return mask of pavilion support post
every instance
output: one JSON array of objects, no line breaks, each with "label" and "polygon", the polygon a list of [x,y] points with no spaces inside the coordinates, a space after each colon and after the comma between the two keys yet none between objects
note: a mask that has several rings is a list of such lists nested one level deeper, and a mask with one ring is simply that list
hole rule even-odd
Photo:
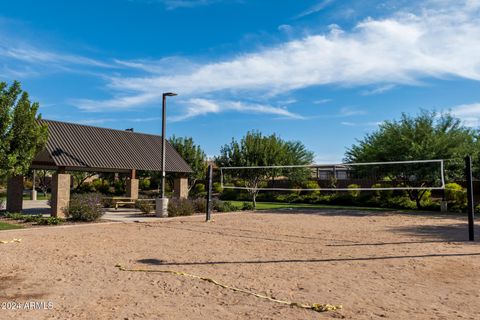
[{"label": "pavilion support post", "polygon": [[52,186],[51,204],[51,215],[55,217],[65,218],[65,209],[67,209],[70,201],[70,194],[71,178],[70,174],[64,173],[64,170],[60,170],[52,176],[52,181],[51,188]]},{"label": "pavilion support post", "polygon": [[130,176],[126,183],[126,189],[127,197],[128,197],[133,200],[137,200],[139,197],[139,181],[136,177],[136,170],[131,170]]},{"label": "pavilion support post", "polygon": [[174,179],[174,196],[175,198],[184,199],[188,198],[189,191],[188,188],[188,178],[185,176],[179,176]]},{"label": "pavilion support post", "polygon": [[37,196],[36,185],[35,186],[36,179],[35,170],[32,170],[32,189],[30,195],[30,200],[36,201],[37,200]]},{"label": "pavilion support post", "polygon": [[23,208],[23,195],[24,179],[23,175],[16,175],[18,176],[9,177],[7,184],[7,199],[6,210],[12,213],[17,212],[21,212]]}]

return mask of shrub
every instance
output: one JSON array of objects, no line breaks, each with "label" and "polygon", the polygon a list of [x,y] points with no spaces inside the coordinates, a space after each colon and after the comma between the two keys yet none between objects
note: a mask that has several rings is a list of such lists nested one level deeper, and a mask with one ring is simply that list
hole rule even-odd
[{"label": "shrub", "polygon": [[37,224],[42,225],[58,225],[63,223],[64,221],[63,219],[56,217],[42,217],[37,220]]},{"label": "shrub", "polygon": [[199,198],[206,198],[208,194],[205,190],[205,192],[200,192],[195,195]]},{"label": "shrub", "polygon": [[141,190],[147,190],[149,189],[151,184],[150,179],[142,179],[141,181],[140,179],[139,186]]},{"label": "shrub", "polygon": [[206,189],[205,185],[201,183],[197,183],[194,187],[194,192],[195,194],[202,193],[206,191]]},{"label": "shrub", "polygon": [[301,197],[301,201],[304,203],[308,203],[312,204],[317,203],[320,201],[321,197],[320,193],[316,194],[315,193],[311,194],[307,194]]},{"label": "shrub", "polygon": [[8,213],[8,211],[5,215],[6,218],[14,220],[23,220],[24,216],[20,213]]},{"label": "shrub", "polygon": [[101,193],[104,194],[108,194],[110,190],[110,186],[107,180],[97,179],[92,182],[92,185],[96,191]]},{"label": "shrub", "polygon": [[228,200],[247,201],[251,200],[251,196],[246,190],[242,190],[225,188],[219,197],[223,200]]},{"label": "shrub", "polygon": [[222,186],[220,182],[214,182],[212,188],[213,186],[213,192],[218,193],[224,192],[223,191],[223,190]]},{"label": "shrub", "polygon": [[242,209],[244,211],[249,211],[254,210],[254,207],[252,203],[250,202],[243,202]]},{"label": "shrub", "polygon": [[480,214],[480,204],[479,204],[475,206],[474,209],[475,214]]},{"label": "shrub", "polygon": [[91,193],[87,194],[76,194],[72,195],[68,208],[64,208],[65,215],[70,219],[77,221],[94,221],[98,219],[103,215],[102,204],[102,195],[97,193]]},{"label": "shrub", "polygon": [[25,180],[24,183],[24,189],[26,189],[31,190],[33,187],[33,182],[29,180]]},{"label": "shrub", "polygon": [[168,204],[168,215],[172,217],[179,216],[186,216],[193,215],[193,214],[195,210],[192,201],[188,199],[181,199],[171,198]]},{"label": "shrub", "polygon": [[23,217],[23,221],[26,222],[38,222],[44,217],[41,215],[24,215]]},{"label": "shrub", "polygon": [[[319,187],[318,183],[315,181],[306,181],[306,182],[302,184],[302,188],[307,189],[318,189]],[[320,195],[320,191],[319,190],[316,190],[312,191],[304,191],[309,195]]]},{"label": "shrub", "polygon": [[[349,190],[348,193],[349,194],[351,198],[356,199],[360,197],[361,191],[359,190]],[[346,187],[349,189],[355,189],[360,188],[360,185],[356,184],[351,184]]]},{"label": "shrub", "polygon": [[110,198],[103,198],[102,201],[102,206],[105,208],[114,208],[115,206],[115,200]]},{"label": "shrub", "polygon": [[214,210],[215,210],[219,212],[229,212],[238,211],[239,209],[239,208],[235,206],[235,205],[228,201],[225,201],[215,200],[213,204]]},{"label": "shrub", "polygon": [[426,190],[423,195],[420,203],[423,209],[427,209],[425,208],[430,207],[432,206],[431,194],[431,192],[430,190]]},{"label": "shrub", "polygon": [[279,195],[276,197],[276,201],[282,202],[293,203],[297,202],[301,202],[302,198],[298,192],[294,192],[287,194],[283,194]]},{"label": "shrub", "polygon": [[153,210],[154,208],[154,204],[149,201],[147,201],[139,199],[135,201],[135,208],[139,209],[142,213],[146,214],[150,214]]},{"label": "shrub", "polygon": [[457,206],[463,208],[467,206],[467,196],[466,189],[464,188],[460,185],[456,183],[449,183],[445,185],[445,197],[447,201],[455,206]]},{"label": "shrub", "polygon": [[125,190],[123,182],[120,180],[116,181],[115,180],[114,187],[114,191],[115,195],[121,195],[125,194]]},{"label": "shrub", "polygon": [[392,208],[408,209],[413,210],[417,209],[416,202],[410,199],[409,197],[405,196],[398,196],[394,197],[388,198],[384,206]]},{"label": "shrub", "polygon": [[197,198],[193,200],[193,204],[195,211],[196,212],[201,213],[206,212],[207,202],[208,201],[204,198]]},{"label": "shrub", "polygon": [[73,191],[76,193],[91,193],[95,191],[95,189],[92,183],[88,182],[84,182]]},{"label": "shrub", "polygon": [[[393,196],[393,190],[374,190],[373,193],[375,200],[380,201],[386,201]],[[374,184],[370,187],[374,189],[377,188],[387,187],[388,186],[378,183],[376,184]]]}]

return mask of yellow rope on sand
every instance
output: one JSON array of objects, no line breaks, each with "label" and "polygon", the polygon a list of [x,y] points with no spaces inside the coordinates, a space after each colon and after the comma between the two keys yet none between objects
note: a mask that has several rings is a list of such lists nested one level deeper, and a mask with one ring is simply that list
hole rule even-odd
[{"label": "yellow rope on sand", "polygon": [[14,239],[12,240],[0,240],[0,244],[6,244],[10,243],[21,242],[21,239]]},{"label": "yellow rope on sand", "polygon": [[342,305],[322,304],[306,304],[295,302],[277,299],[264,295],[253,292],[247,290],[223,284],[213,279],[196,275],[191,274],[179,271],[171,270],[163,270],[141,269],[128,269],[119,264],[118,263],[115,267],[122,271],[139,272],[163,273],[167,273],[176,275],[189,277],[205,281],[221,287],[227,289],[229,289],[236,292],[240,292],[257,297],[258,298],[264,299],[282,304],[300,308],[312,310],[318,312],[336,311],[337,310],[342,309]]}]

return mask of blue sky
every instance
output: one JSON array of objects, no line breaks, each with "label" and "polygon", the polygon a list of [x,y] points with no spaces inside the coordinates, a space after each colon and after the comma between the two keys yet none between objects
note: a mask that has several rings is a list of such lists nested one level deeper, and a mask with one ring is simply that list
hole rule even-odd
[{"label": "blue sky", "polygon": [[275,133],[288,140],[300,140],[316,154],[317,162],[340,162],[346,148],[376,128],[381,121],[398,118],[403,111],[414,115],[422,109],[452,112],[471,127],[480,125],[480,0],[373,1],[307,0],[179,0],[51,1],[17,0],[3,3],[0,9],[0,81],[19,80],[41,107],[43,118],[122,129],[134,127],[136,131],[159,134],[161,130],[161,92],[174,91],[180,95],[168,100],[168,135],[191,136],[212,156],[233,137],[240,138],[249,130],[257,129],[266,134]]}]

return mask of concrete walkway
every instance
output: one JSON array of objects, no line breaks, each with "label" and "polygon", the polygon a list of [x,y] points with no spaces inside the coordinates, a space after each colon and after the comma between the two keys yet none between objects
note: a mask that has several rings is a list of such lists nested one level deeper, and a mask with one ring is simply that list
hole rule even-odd
[{"label": "concrete walkway", "polygon": [[160,218],[155,216],[154,213],[147,215],[143,214],[140,210],[136,209],[124,208],[119,208],[116,210],[113,208],[107,208],[103,217],[101,218],[104,220],[116,221],[127,222],[153,222],[158,221],[165,220],[165,218]]},{"label": "concrete walkway", "polygon": [[48,200],[24,200],[23,203],[23,208],[22,212],[25,214],[40,214],[49,216],[50,214],[50,207],[48,204]]},{"label": "concrete walkway", "polygon": [[[142,214],[140,210],[136,209],[126,208],[119,208],[116,210],[113,208],[105,208],[105,213],[102,219],[104,220],[126,222],[148,222],[159,221],[163,219],[163,218],[156,217],[153,213],[149,215]],[[25,214],[41,214],[45,216],[50,216],[50,207],[48,204],[47,200],[23,200],[23,208],[22,212]]]}]

